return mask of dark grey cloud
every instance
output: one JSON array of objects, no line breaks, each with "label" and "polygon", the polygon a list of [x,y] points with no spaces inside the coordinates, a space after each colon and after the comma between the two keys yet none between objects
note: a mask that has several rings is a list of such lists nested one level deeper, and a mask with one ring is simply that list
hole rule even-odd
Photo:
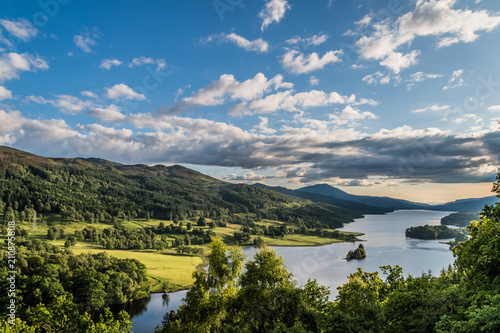
[{"label": "dark grey cloud", "polygon": [[93,124],[73,128],[61,120],[38,121],[22,117],[19,112],[2,112],[0,116],[9,126],[0,128],[0,137],[8,144],[43,155],[70,157],[99,157],[125,163],[185,163],[211,166],[234,167],[257,170],[261,169],[274,170],[282,176],[305,182],[320,182],[332,178],[364,180],[370,177],[381,177],[418,182],[423,181],[443,183],[492,181],[500,163],[500,131],[464,136],[441,131],[436,129],[416,130],[407,127],[371,134],[355,133],[350,140],[340,132],[320,132],[310,131],[307,135],[297,134],[264,135],[242,130],[234,125],[202,119],[171,116],[157,116],[141,114],[134,117],[130,116],[123,122],[130,122],[136,129],[122,129]]}]

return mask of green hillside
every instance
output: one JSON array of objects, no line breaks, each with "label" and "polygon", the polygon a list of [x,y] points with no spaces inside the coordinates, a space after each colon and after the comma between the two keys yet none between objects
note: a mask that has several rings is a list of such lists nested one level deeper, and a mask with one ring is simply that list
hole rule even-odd
[{"label": "green hillside", "polygon": [[12,207],[14,211],[22,211],[27,208],[35,210],[39,213],[59,214],[63,219],[92,222],[115,221],[119,219],[127,219],[154,217],[158,219],[170,219],[170,213],[179,220],[194,216],[204,216],[216,219],[222,216],[240,213],[254,213],[259,217],[293,223],[299,227],[303,225],[309,228],[334,228],[368,213],[363,205],[356,206],[351,203],[348,208],[325,203],[317,203],[268,190],[242,184],[227,183],[178,165],[168,167],[161,165],[149,166],[141,164],[133,165],[126,165],[96,158],[47,158],[6,147],[0,147],[0,199],[5,207]]}]

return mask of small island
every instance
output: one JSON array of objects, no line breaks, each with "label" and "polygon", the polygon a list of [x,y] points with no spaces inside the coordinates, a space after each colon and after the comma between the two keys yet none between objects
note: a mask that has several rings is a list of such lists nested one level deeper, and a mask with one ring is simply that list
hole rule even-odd
[{"label": "small island", "polygon": [[355,250],[350,250],[347,255],[346,258],[347,261],[349,261],[353,259],[362,259],[366,257],[367,255],[363,245],[361,244],[359,244],[358,248]]}]

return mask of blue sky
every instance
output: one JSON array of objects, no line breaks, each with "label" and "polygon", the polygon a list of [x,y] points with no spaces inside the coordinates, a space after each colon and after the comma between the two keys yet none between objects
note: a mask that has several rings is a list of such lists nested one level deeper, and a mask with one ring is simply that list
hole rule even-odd
[{"label": "blue sky", "polygon": [[336,0],[299,1],[287,0],[153,1],[84,1],[68,0],[16,1],[0,0],[0,144],[51,157],[100,157],[124,163],[181,164],[228,181],[258,182],[295,188],[316,183],[328,183],[352,193],[386,195],[424,202],[436,202],[489,195],[500,161],[500,65],[500,2],[492,0],[418,0],[358,1]]}]

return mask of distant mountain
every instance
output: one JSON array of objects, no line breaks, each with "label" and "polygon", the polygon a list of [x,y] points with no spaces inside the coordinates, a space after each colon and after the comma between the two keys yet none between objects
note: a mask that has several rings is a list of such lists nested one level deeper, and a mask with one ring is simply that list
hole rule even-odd
[{"label": "distant mountain", "polygon": [[[297,190],[294,190],[283,187],[277,186],[270,186],[258,183],[253,185],[262,188],[279,192],[288,195],[310,200],[316,202],[320,202],[355,210],[362,211],[366,214],[381,214],[386,213],[392,210],[384,207],[378,207],[364,204],[359,202],[348,200],[341,199],[326,195],[320,194]],[[337,190],[341,192],[343,191]]]},{"label": "distant mountain", "polygon": [[319,184],[296,189],[299,191],[319,194],[332,197],[339,199],[353,201],[367,205],[385,208],[390,210],[407,209],[429,209],[432,207],[427,204],[417,203],[409,201],[387,197],[367,196],[361,196],[349,194],[341,190],[327,184]]},{"label": "distant mountain", "polygon": [[500,199],[496,196],[487,196],[489,197],[465,199],[458,200],[441,205],[436,205],[431,208],[434,210],[454,211],[461,212],[477,212],[482,210],[485,205],[491,205],[495,203],[500,201]]},{"label": "distant mountain", "polygon": [[[361,203],[365,205],[384,208],[389,210],[408,209],[421,209],[447,211],[470,212],[481,211],[485,205],[492,205],[500,200],[495,196],[491,196],[480,198],[463,199],[439,205],[432,205],[385,197],[371,196],[353,195],[327,184],[318,184],[297,189],[296,192],[305,192],[323,195],[342,200]],[[296,196],[303,197],[300,193]],[[289,195],[293,195],[291,191]],[[309,199],[314,201],[312,198]]]}]

